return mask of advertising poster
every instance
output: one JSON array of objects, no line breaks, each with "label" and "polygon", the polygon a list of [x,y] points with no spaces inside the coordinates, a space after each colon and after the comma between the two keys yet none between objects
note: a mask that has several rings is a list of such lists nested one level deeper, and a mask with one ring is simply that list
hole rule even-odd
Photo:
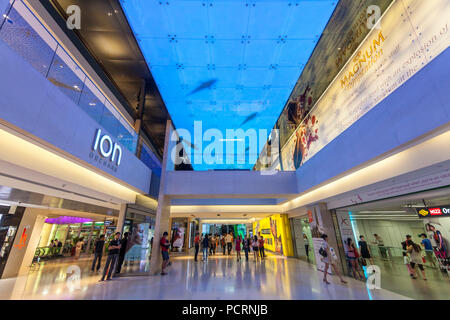
[{"label": "advertising poster", "polygon": [[[300,124],[283,147],[281,153],[283,166],[283,170],[295,170],[318,152],[325,146],[424,67],[438,55],[449,46],[450,1],[444,0],[395,0],[381,20],[378,27],[373,28],[359,47],[339,73],[320,99],[311,109],[306,108],[300,114],[310,112],[302,120]],[[309,91],[305,89],[299,99],[299,103],[305,103],[309,106]]]},{"label": "advertising poster", "polygon": [[142,261],[146,260],[149,254],[149,242],[148,238],[149,232],[149,228],[150,224],[148,223],[135,224],[127,245],[127,250],[125,256],[125,261]]},{"label": "advertising poster", "polygon": [[173,246],[174,248],[178,248],[180,251],[183,247],[184,243],[184,239],[185,231],[183,227],[179,227],[174,229],[173,238]]},{"label": "advertising poster", "polygon": [[313,210],[309,210],[307,214],[312,216],[312,219],[310,219],[310,224],[312,240],[313,244],[314,254],[316,258],[316,265],[318,270],[324,271],[325,265],[322,260],[322,255],[319,253],[319,249],[323,246],[324,241],[321,237],[321,235],[326,233],[321,219],[319,215]]},{"label": "advertising poster", "polygon": [[269,217],[260,220],[254,223],[253,227],[256,232],[255,235],[257,235],[259,231],[264,238],[265,242],[265,248],[271,251],[287,256],[293,256],[293,250],[292,243],[288,243],[293,241],[292,239],[288,238],[288,234],[290,234],[290,228],[286,220],[281,214],[276,214]]},{"label": "advertising poster", "polygon": [[424,223],[426,233],[431,242],[433,249],[434,255],[438,262],[441,270],[447,270],[447,272],[450,272],[450,231],[450,219],[446,218],[436,218],[428,216],[428,218],[422,220]]},{"label": "advertising poster", "polygon": [[[306,65],[284,109],[277,122],[276,126],[280,131],[280,145],[283,146],[312,108],[334,78],[336,76],[370,30],[366,26],[368,18],[367,8],[368,4],[364,1],[345,0],[341,0],[322,35],[314,51]],[[370,4],[380,7],[380,14],[382,14],[393,0],[372,0]]]},{"label": "advertising poster", "polygon": [[337,213],[336,211],[336,216],[338,223],[342,241],[342,244],[345,249],[345,244],[348,238],[351,238],[356,248],[357,246],[358,248],[358,243],[359,239],[355,239],[353,227],[351,222],[349,213],[348,212],[344,212],[338,211]]}]

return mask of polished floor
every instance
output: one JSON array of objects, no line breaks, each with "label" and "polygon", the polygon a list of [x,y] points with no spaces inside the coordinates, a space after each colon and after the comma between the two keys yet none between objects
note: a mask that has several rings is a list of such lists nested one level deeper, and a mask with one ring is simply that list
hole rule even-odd
[{"label": "polished floor", "polygon": [[[422,275],[418,274],[417,279],[411,279],[408,271],[405,265],[401,263],[394,263],[377,259],[374,262],[380,267],[381,279],[381,287],[383,288],[414,299],[435,300],[450,299],[450,278],[447,273],[443,273],[439,269],[426,266],[425,269],[427,280],[423,280]],[[419,269],[415,271],[419,274]]]},{"label": "polished floor", "polygon": [[[47,300],[66,299],[205,299],[257,300],[276,299],[407,299],[409,298],[384,289],[368,290],[363,282],[348,278],[348,285],[341,284],[336,277],[331,277],[331,285],[322,282],[323,274],[317,271],[314,266],[302,261],[271,255],[261,262],[256,262],[251,259],[247,262],[243,261],[239,262],[233,257],[218,255],[209,257],[208,262],[194,261],[192,256],[184,256],[174,257],[167,276],[131,276],[115,278],[111,281],[99,282],[100,274],[90,272],[90,258],[70,259],[47,262],[35,266],[26,274],[17,278],[0,280],[0,299],[43,299]],[[68,267],[79,266],[81,273],[79,284],[72,281]]]}]

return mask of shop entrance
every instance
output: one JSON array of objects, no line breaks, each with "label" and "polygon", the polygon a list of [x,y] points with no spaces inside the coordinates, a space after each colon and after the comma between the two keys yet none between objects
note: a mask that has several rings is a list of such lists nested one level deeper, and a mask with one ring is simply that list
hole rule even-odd
[{"label": "shop entrance", "polygon": [[101,235],[105,235],[105,251],[109,242],[108,240],[113,237],[117,223],[117,218],[113,218],[99,217],[95,215],[88,217],[90,215],[80,212],[80,216],[51,215],[46,219],[42,229],[38,245],[35,252],[34,262],[38,262],[52,260],[58,258],[78,257],[93,254],[94,250],[94,245],[96,241]]},{"label": "shop entrance", "polygon": [[315,265],[316,263],[313,244],[312,239],[311,229],[308,216],[305,216],[291,219],[291,229],[293,233],[294,247],[294,253],[295,257],[308,262]]},{"label": "shop entrance", "polygon": [[[430,191],[337,209],[336,214],[344,250],[341,255],[349,276],[355,276],[348,253],[348,239],[352,240],[360,255],[356,268],[362,273],[366,271],[368,266],[372,263],[380,268],[382,288],[390,290],[416,299],[450,299],[450,215],[446,216],[443,207],[450,205],[450,188],[444,188],[434,191]],[[350,229],[340,221],[351,221]],[[362,247],[367,247],[368,252],[363,253]],[[435,214],[431,214],[435,208]]]}]

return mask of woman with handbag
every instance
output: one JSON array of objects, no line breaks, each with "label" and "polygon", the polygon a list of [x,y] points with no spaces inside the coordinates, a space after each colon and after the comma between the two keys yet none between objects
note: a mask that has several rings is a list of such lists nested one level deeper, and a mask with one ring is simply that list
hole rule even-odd
[{"label": "woman with handbag", "polygon": [[325,264],[324,271],[324,276],[323,281],[327,284],[331,284],[327,280],[328,269],[330,265],[335,273],[337,274],[340,279],[341,283],[346,284],[348,283],[342,278],[342,277],[338,269],[332,260],[332,256],[330,248],[327,241],[328,240],[328,236],[326,234],[322,234],[321,237],[323,239],[323,243],[321,248],[320,248],[319,252],[322,256],[321,261]]},{"label": "woman with handbag", "polygon": [[415,267],[417,265],[421,272],[423,277],[423,280],[427,280],[425,273],[421,252],[421,247],[415,243],[411,240],[407,243],[407,252],[410,256],[410,262],[411,268],[413,272],[413,279],[417,279]]},{"label": "woman with handbag", "polygon": [[360,274],[359,269],[359,265],[358,261],[359,255],[358,251],[355,247],[352,239],[348,238],[345,244],[345,248],[347,259],[349,260],[354,278],[357,279],[356,274],[359,274],[358,275],[361,280],[365,280],[365,278]]}]

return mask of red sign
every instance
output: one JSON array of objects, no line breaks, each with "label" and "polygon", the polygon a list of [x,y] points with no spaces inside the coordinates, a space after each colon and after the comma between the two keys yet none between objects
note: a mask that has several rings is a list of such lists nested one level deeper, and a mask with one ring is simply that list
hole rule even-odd
[{"label": "red sign", "polygon": [[27,233],[26,235],[27,228],[25,227],[24,229],[21,237],[18,244],[14,245],[16,247],[19,249],[21,249],[26,246]]},{"label": "red sign", "polygon": [[309,221],[310,223],[314,221],[313,220],[312,212],[313,211],[309,210],[306,212],[308,213]]},{"label": "red sign", "polygon": [[442,215],[442,212],[440,208],[429,208],[430,215]]}]

